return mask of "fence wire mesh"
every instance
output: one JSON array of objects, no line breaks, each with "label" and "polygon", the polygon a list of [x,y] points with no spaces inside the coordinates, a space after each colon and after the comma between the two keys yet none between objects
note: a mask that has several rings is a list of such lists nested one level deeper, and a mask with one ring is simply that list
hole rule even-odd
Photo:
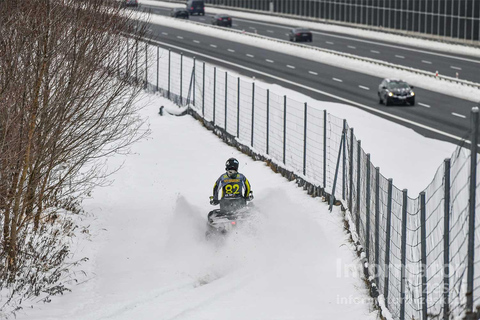
[{"label": "fence wire mesh", "polygon": [[[470,171],[470,151],[459,145],[452,157],[439,167],[432,181],[424,190],[424,203],[420,194],[418,198],[409,198],[406,190],[400,190],[376,168],[347,123],[319,108],[266,89],[253,81],[188,57],[149,45],[143,58],[137,58],[144,63],[146,87],[157,91],[179,104],[188,105],[206,120],[237,138],[240,143],[249,147],[329,193],[335,188],[335,195],[348,209],[377,286],[379,293],[384,294],[386,305],[394,319],[425,319],[425,313],[431,317],[459,317],[465,312],[467,289]],[[475,305],[480,304],[480,219],[476,219],[473,299]],[[476,208],[480,206],[480,186],[476,186]]]}]

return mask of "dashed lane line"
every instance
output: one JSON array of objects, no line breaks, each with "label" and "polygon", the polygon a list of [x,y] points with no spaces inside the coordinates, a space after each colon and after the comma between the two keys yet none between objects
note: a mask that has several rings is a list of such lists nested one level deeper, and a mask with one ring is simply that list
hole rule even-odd
[{"label": "dashed lane line", "polygon": [[370,88],[368,87],[363,86],[359,85],[359,88],[366,90],[370,90]]},{"label": "dashed lane line", "polygon": [[254,57],[254,55],[248,54],[245,55],[252,58]]},{"label": "dashed lane line", "polygon": [[177,36],[178,39],[185,39],[181,36]]},{"label": "dashed lane line", "polygon": [[265,59],[266,61],[270,63],[274,63],[274,61],[269,59]]},{"label": "dashed lane line", "polygon": [[313,71],[309,71],[310,74],[314,75],[318,75],[318,73]]},{"label": "dashed lane line", "polygon": [[329,44],[333,45],[334,43],[330,41],[326,41],[327,44]]},{"label": "dashed lane line", "polygon": [[456,113],[451,113],[452,115],[460,118],[466,119],[466,117],[467,116],[463,115]]},{"label": "dashed lane line", "polygon": [[210,45],[211,47],[216,48],[217,48],[217,45],[211,44]]},{"label": "dashed lane line", "polygon": [[343,80],[336,78],[332,78],[334,81],[339,82],[343,82]]},{"label": "dashed lane line", "polygon": [[192,41],[198,44],[201,42],[197,40],[194,40]]},{"label": "dashed lane line", "polygon": [[228,49],[229,52],[234,52],[236,51],[232,49]]},{"label": "dashed lane line", "polygon": [[380,52],[376,50],[371,50],[369,51],[376,54],[380,54]]},{"label": "dashed lane line", "polygon": [[355,49],[357,48],[354,46],[348,45],[348,48]]},{"label": "dashed lane line", "polygon": [[267,30],[268,33],[274,33],[274,31],[272,30]]},{"label": "dashed lane line", "polygon": [[431,61],[423,60],[420,62],[427,64],[432,64],[432,62]]},{"label": "dashed lane line", "polygon": [[426,104],[420,103],[418,103],[418,105],[428,108],[432,107],[431,106]]},{"label": "dashed lane line", "polygon": [[168,37],[168,33],[164,32],[162,32],[163,35],[167,35]]},{"label": "dashed lane line", "polygon": [[396,55],[394,56],[401,59],[405,59],[405,57],[401,55]]},{"label": "dashed lane line", "polygon": [[462,69],[461,67],[451,66],[449,67],[452,69],[459,70],[463,70]]},{"label": "dashed lane line", "polygon": [[295,66],[289,65],[286,66],[291,69],[295,69]]}]

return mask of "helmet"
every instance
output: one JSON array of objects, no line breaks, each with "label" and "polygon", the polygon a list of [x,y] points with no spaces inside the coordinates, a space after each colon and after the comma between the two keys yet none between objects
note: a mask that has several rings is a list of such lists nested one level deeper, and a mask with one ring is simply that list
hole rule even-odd
[{"label": "helmet", "polygon": [[234,158],[231,158],[227,160],[225,166],[225,170],[233,170],[238,171],[239,165],[239,164],[238,160]]}]

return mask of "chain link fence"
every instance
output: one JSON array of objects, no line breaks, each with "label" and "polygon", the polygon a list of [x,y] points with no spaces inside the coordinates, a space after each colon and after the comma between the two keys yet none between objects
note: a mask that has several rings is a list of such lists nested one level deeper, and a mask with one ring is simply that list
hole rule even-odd
[{"label": "chain link fence", "polygon": [[458,146],[450,159],[446,159],[439,167],[430,184],[415,198],[409,197],[407,190],[400,190],[371,163],[370,158],[346,121],[331,115],[323,109],[322,102],[308,104],[269,90],[253,80],[239,77],[217,67],[156,46],[147,45],[145,60],[136,62],[139,68],[146,68],[145,85],[149,90],[155,91],[181,105],[186,106],[218,132],[223,132],[244,147],[292,173],[298,178],[322,189],[323,195],[341,202],[351,223],[350,228],[363,252],[367,276],[395,319],[451,319],[465,316],[475,318],[473,307],[480,304],[480,221],[475,214],[479,203],[476,199],[480,196],[476,169],[479,164],[477,158],[478,110],[472,110],[472,118],[477,120],[472,127],[472,147]]}]

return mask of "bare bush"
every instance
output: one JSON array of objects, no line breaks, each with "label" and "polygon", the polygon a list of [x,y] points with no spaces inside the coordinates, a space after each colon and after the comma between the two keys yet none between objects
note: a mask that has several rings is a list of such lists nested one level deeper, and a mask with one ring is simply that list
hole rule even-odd
[{"label": "bare bush", "polygon": [[48,295],[62,292],[67,289],[59,281],[68,270],[65,260],[69,253],[68,238],[76,227],[66,212],[79,213],[79,200],[106,177],[101,160],[110,154],[127,151],[129,146],[145,134],[133,103],[142,87],[139,79],[131,76],[142,72],[135,63],[137,56],[142,54],[137,43],[144,33],[145,25],[132,18],[133,12],[121,9],[117,1],[93,0],[72,1],[52,0],[1,0],[0,6],[0,224],[2,231],[0,238],[0,290],[8,288],[9,296],[0,302],[0,311],[8,305],[19,305],[11,302],[18,296],[24,299],[44,293]]}]

